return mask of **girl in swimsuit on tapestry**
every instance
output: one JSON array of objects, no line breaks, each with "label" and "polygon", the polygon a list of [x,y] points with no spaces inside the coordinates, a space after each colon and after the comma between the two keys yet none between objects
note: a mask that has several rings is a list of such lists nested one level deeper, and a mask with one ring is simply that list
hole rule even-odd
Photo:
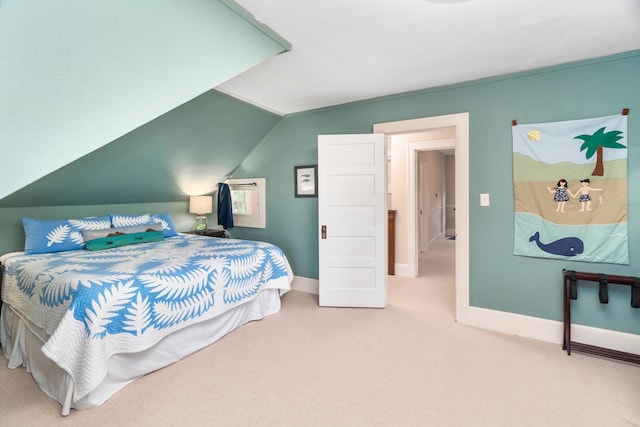
[{"label": "girl in swimsuit on tapestry", "polygon": [[574,194],[569,191],[569,194],[574,198],[580,195],[579,200],[581,204],[580,212],[584,212],[585,210],[590,211],[592,210],[591,205],[591,197],[589,194],[590,191],[602,191],[602,188],[594,188],[590,187],[590,181],[591,180],[587,179],[580,180],[581,186]]},{"label": "girl in swimsuit on tapestry", "polygon": [[564,208],[565,204],[569,199],[569,194],[572,194],[568,191],[567,182],[565,179],[560,179],[557,183],[556,187],[552,188],[548,186],[547,188],[550,193],[554,194],[554,201],[557,202],[557,207],[556,212],[565,213]]}]

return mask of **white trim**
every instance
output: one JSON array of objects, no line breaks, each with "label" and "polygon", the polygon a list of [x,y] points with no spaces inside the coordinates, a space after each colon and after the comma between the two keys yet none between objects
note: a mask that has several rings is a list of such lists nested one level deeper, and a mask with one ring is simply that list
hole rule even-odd
[{"label": "white trim", "polygon": [[[477,307],[468,307],[468,326],[521,337],[557,344],[561,347],[563,339],[563,322]],[[634,354],[640,354],[640,335],[609,330],[574,324],[571,328],[572,341],[593,345]],[[317,295],[319,287],[318,280],[295,275],[291,289]],[[396,269],[400,265],[396,264]]]},{"label": "white trim", "polygon": [[[411,133],[431,129],[455,127],[455,175],[456,189],[455,202],[456,207],[455,216],[456,227],[455,264],[455,283],[456,319],[458,323],[468,324],[469,294],[469,148],[469,112],[455,114],[385,123],[374,124],[373,129],[374,133],[384,133],[385,135],[403,133]],[[413,262],[413,258],[409,258],[409,262]]]},{"label": "white trim", "polygon": [[319,295],[319,280],[299,276],[295,276],[291,285],[292,290],[295,290],[312,294]]},{"label": "white trim", "polygon": [[[562,345],[563,337],[563,322],[475,307],[470,307],[468,311],[469,326],[480,328],[497,332],[529,338]],[[640,354],[640,335],[626,333],[574,324],[571,328],[571,337],[573,341],[602,347],[634,354]]]},{"label": "white trim", "polygon": [[395,275],[396,275],[400,277],[411,277],[409,273],[410,273],[408,264],[403,264],[395,263],[394,267],[395,269]]},{"label": "white trim", "polygon": [[247,104],[252,105],[256,107],[281,117],[285,117],[286,113],[273,109],[263,104],[257,102],[248,98],[243,97],[231,91],[226,89],[223,82],[220,86],[214,87],[213,90],[217,91],[225,95],[236,99]]},{"label": "white trim", "polygon": [[233,213],[234,227],[266,228],[266,178],[229,178],[226,181],[231,191],[240,190],[251,194],[258,199],[253,202],[256,209],[253,213],[244,215]]}]

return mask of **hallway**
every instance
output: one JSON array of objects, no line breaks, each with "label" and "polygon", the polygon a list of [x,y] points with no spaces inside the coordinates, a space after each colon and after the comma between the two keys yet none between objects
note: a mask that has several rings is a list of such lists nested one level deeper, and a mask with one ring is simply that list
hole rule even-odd
[{"label": "hallway", "polygon": [[451,276],[451,280],[454,281],[455,269],[455,240],[439,240],[432,245],[430,250],[420,254],[419,265],[419,278],[439,276]]},{"label": "hallway", "polygon": [[393,293],[395,300],[388,298],[392,305],[400,297],[402,305],[421,312],[427,312],[433,315],[447,317],[454,321],[455,317],[455,241],[449,240],[442,240],[435,243],[429,252],[421,254],[419,265],[420,276],[416,278],[410,278],[395,276],[388,276],[389,293]]}]

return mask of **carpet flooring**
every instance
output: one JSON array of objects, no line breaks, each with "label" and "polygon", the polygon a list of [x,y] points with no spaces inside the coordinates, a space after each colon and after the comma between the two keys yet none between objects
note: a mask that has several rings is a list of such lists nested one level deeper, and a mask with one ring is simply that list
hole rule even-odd
[{"label": "carpet flooring", "polygon": [[0,426],[547,426],[640,426],[640,367],[581,354],[566,355],[558,345],[466,327],[454,322],[453,241],[443,241],[421,259],[419,279],[388,277],[389,305],[383,309],[320,308],[316,295],[295,291],[284,294],[282,312],[239,328],[216,343],[176,363],[132,382],[100,407],[83,411],[72,411],[68,417],[60,417],[60,406],[41,392],[25,369],[7,369],[5,361],[0,364]]}]

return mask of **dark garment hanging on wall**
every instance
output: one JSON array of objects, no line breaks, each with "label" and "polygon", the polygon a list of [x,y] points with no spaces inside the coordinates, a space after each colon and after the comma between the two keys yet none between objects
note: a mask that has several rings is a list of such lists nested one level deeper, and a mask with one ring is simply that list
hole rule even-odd
[{"label": "dark garment hanging on wall", "polygon": [[218,224],[223,226],[224,230],[234,227],[233,221],[233,217],[231,195],[229,186],[225,183],[218,183],[218,205],[217,210],[218,220]]}]

